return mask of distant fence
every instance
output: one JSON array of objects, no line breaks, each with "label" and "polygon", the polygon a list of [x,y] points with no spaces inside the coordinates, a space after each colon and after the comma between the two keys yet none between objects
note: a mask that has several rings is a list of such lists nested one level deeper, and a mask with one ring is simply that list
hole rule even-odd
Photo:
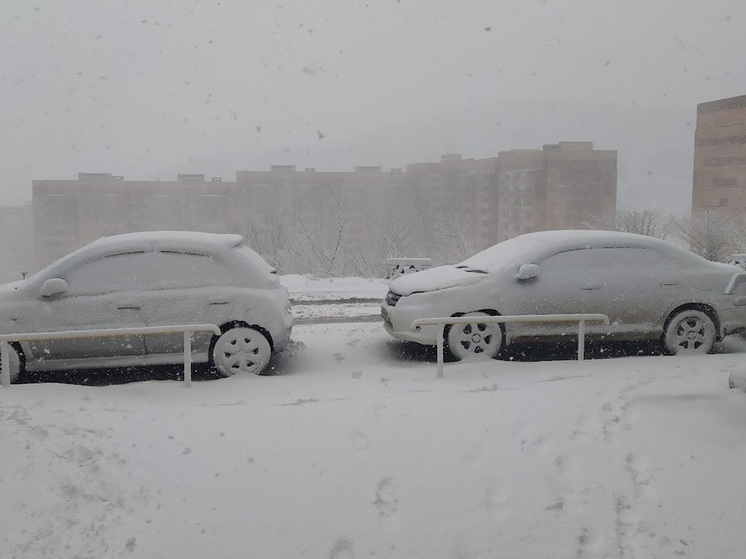
[{"label": "distant fence", "polygon": [[523,315],[505,316],[455,317],[424,318],[413,321],[411,327],[413,331],[424,325],[441,325],[442,329],[437,338],[437,378],[443,378],[444,360],[443,356],[444,332],[446,324],[494,324],[514,322],[543,322],[547,323],[566,322],[578,322],[578,361],[584,360],[585,335],[585,322],[601,322],[609,325],[609,317],[604,314],[551,314],[549,315]]},{"label": "distant fence", "polygon": [[3,386],[10,386],[10,351],[14,351],[10,346],[10,342],[34,341],[55,340],[85,338],[112,337],[128,335],[145,335],[183,333],[184,345],[183,359],[184,363],[184,381],[186,386],[191,386],[191,334],[195,332],[211,332],[216,335],[222,334],[219,327],[213,324],[197,324],[193,325],[180,325],[124,328],[83,330],[71,331],[10,334],[0,335],[0,363],[1,367],[0,378]]}]

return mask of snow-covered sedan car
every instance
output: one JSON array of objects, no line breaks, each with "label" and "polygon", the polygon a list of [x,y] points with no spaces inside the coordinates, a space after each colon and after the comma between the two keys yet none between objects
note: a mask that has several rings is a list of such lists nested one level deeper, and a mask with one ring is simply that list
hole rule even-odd
[{"label": "snow-covered sedan car", "polygon": [[[619,232],[574,230],[530,233],[497,244],[456,265],[441,266],[399,278],[391,282],[381,310],[386,330],[398,339],[434,345],[443,330],[445,346],[457,360],[479,353],[495,358],[504,346],[514,341],[559,339],[577,334],[577,323],[479,323],[478,316],[586,313],[604,313],[610,318],[610,324],[588,323],[586,329],[589,338],[604,338],[612,340],[660,340],[669,354],[706,353],[724,336],[746,330],[746,273],[737,267],[708,261],[686,250],[659,239]],[[474,315],[476,323],[448,326],[423,326],[412,329],[414,319]]]},{"label": "snow-covered sedan car", "polygon": [[[166,231],[133,233],[102,238],[66,256],[26,280],[0,286],[0,334],[9,334],[151,326],[214,324],[223,332],[220,336],[202,332],[193,334],[192,357],[193,362],[210,362],[224,377],[242,373],[262,373],[273,352],[282,351],[289,339],[293,322],[286,288],[281,286],[276,271],[244,243],[240,235]],[[13,343],[10,359],[10,375],[13,379],[25,368],[30,371],[79,369],[180,363],[183,359],[183,334],[118,336],[116,337],[63,339]]]}]

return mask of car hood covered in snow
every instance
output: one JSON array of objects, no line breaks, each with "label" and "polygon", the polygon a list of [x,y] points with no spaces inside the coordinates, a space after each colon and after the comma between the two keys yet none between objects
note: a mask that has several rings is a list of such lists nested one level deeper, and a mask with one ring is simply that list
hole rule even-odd
[{"label": "car hood covered in snow", "polygon": [[463,268],[451,265],[445,265],[400,277],[391,282],[390,287],[391,291],[400,295],[405,296],[415,293],[433,291],[455,287],[475,284],[482,281],[485,277],[486,271],[469,268]]}]

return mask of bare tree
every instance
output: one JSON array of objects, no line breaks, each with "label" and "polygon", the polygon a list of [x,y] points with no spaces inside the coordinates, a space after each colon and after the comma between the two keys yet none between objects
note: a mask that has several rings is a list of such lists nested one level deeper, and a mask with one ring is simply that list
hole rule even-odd
[{"label": "bare tree", "polygon": [[344,271],[343,244],[347,230],[347,213],[336,191],[330,190],[326,193],[330,202],[325,208],[323,214],[316,216],[304,216],[296,212],[294,213],[295,229],[299,237],[301,247],[306,250],[306,257],[298,259],[307,263],[306,270],[324,276],[331,276]]},{"label": "bare tree", "polygon": [[652,237],[664,239],[669,236],[671,227],[670,228],[671,217],[665,217],[659,210],[648,209],[641,210],[620,210],[610,214],[604,214],[593,217],[587,225],[590,229],[599,229],[626,232],[644,235]]},{"label": "bare tree", "polygon": [[446,216],[442,233],[444,240],[443,246],[445,247],[444,254],[447,262],[458,262],[472,255],[477,251],[472,239],[472,235],[469,235],[464,225],[455,216]]},{"label": "bare tree", "polygon": [[236,228],[244,237],[248,245],[261,255],[273,266],[284,273],[290,271],[291,266],[289,249],[292,243],[291,232],[286,221],[276,215],[263,216],[260,220],[254,218]]},{"label": "bare tree", "polygon": [[729,255],[738,251],[743,241],[743,222],[728,213],[714,210],[695,213],[691,218],[683,218],[671,221],[674,235],[689,246],[690,250],[712,261],[726,261]]},{"label": "bare tree", "polygon": [[419,243],[417,243],[421,227],[420,224],[421,218],[418,214],[403,216],[393,215],[392,213],[386,212],[379,221],[380,225],[378,228],[379,248],[387,257],[397,257],[412,256],[419,250],[414,247]]}]

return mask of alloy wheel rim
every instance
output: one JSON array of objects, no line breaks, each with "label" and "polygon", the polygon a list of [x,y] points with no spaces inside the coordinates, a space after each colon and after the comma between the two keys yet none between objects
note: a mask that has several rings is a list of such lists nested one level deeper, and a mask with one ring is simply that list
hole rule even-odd
[{"label": "alloy wheel rim", "polygon": [[266,348],[266,339],[259,339],[260,333],[255,333],[242,329],[235,329],[223,334],[215,349],[215,356],[226,371],[233,375],[243,373],[253,373],[263,368],[267,361]]},{"label": "alloy wheel rim", "polygon": [[706,343],[708,337],[707,330],[707,326],[704,321],[696,317],[687,317],[680,321],[676,329],[676,345],[687,351],[697,351],[702,345]]},{"label": "alloy wheel rim", "polygon": [[494,338],[497,334],[484,323],[468,323],[457,329],[454,333],[454,343],[452,345],[462,349],[464,354],[471,355],[478,355],[488,353],[494,342]]}]

